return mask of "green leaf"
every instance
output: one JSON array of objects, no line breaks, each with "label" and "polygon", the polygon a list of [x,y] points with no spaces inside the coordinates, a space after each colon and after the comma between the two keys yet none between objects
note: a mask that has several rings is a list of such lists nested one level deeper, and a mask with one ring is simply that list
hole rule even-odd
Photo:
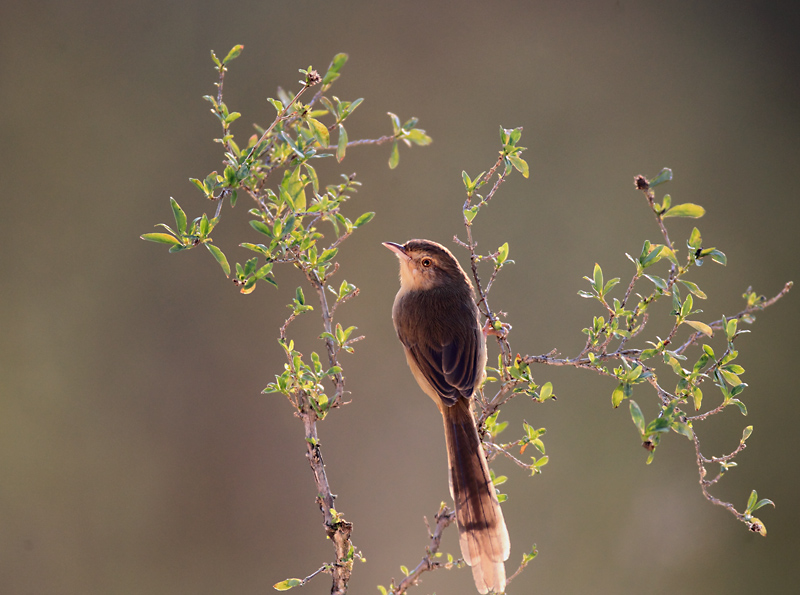
[{"label": "green leaf", "polygon": [[672,180],[673,175],[672,170],[668,168],[664,168],[653,180],[649,181],[649,187],[652,188],[661,184]]},{"label": "green leaf", "polygon": [[141,239],[154,242],[172,245],[180,245],[181,243],[178,239],[171,235],[163,233],[147,233],[140,236]]},{"label": "green leaf", "polygon": [[752,490],[748,500],[747,507],[746,506],[747,511],[752,511],[754,506],[755,506],[758,498],[756,490]]},{"label": "green leaf", "polygon": [[699,288],[695,283],[685,280],[679,279],[679,283],[680,282],[689,289],[690,292],[701,299],[706,299],[707,295],[701,290]]},{"label": "green leaf", "polygon": [[390,169],[395,169],[399,162],[399,152],[398,143],[396,140],[393,144],[389,161],[389,165]]},{"label": "green leaf", "polygon": [[662,278],[655,275],[644,274],[643,276],[650,280],[652,282],[660,289],[662,293],[668,293],[668,283]]},{"label": "green leaf", "polygon": [[596,263],[594,267],[593,276],[593,287],[598,293],[602,292],[604,284],[603,274],[600,265]]},{"label": "green leaf", "polygon": [[767,505],[772,505],[774,508],[775,506],[774,502],[768,499],[765,498],[758,501],[751,510],[751,512],[753,512]]},{"label": "green leaf", "polygon": [[319,263],[327,262],[335,257],[338,252],[338,248],[330,248],[332,249],[327,249],[323,251],[318,260]]},{"label": "green leaf", "polygon": [[502,246],[498,248],[497,264],[502,265],[507,259],[509,252],[509,246],[507,242],[502,245]]},{"label": "green leaf", "polygon": [[612,394],[612,406],[615,408],[619,407],[624,398],[624,390],[622,382],[615,389]]},{"label": "green leaf", "polygon": [[336,80],[340,76],[339,72],[348,59],[348,55],[345,53],[340,53],[335,55],[322,81],[323,86],[329,84]]},{"label": "green leaf", "polygon": [[402,129],[399,118],[397,115],[391,112],[386,112],[390,117],[392,124],[393,130],[393,134],[398,137],[401,133]]},{"label": "green leaf", "polygon": [[691,314],[693,305],[693,299],[691,295],[688,295],[685,300],[681,307],[680,312],[680,317],[684,318]]},{"label": "green leaf", "polygon": [[204,195],[208,194],[203,184],[200,180],[193,178],[189,178],[190,182],[198,188]]},{"label": "green leaf", "polygon": [[523,556],[523,560],[522,564],[525,565],[531,561],[538,555],[538,551],[535,544],[534,545],[531,552],[529,553],[524,553]]},{"label": "green leaf", "polygon": [[170,201],[177,227],[178,232],[182,237],[186,231],[187,218],[185,213],[178,204],[176,200],[171,197]]},{"label": "green leaf", "polygon": [[709,326],[703,322],[686,320],[683,322],[696,330],[704,334],[709,337],[713,337],[713,329]]},{"label": "green leaf", "polygon": [[695,409],[699,411],[702,403],[703,394],[701,388],[694,386],[691,392],[694,403]]},{"label": "green leaf", "polygon": [[683,435],[692,440],[694,436],[691,427],[687,423],[675,420],[672,425],[672,429],[678,433]]},{"label": "green leaf", "polygon": [[734,404],[739,408],[742,415],[747,416],[747,409],[744,403],[737,399],[732,399],[731,398],[730,403]]},{"label": "green leaf", "polygon": [[336,156],[338,162],[341,162],[345,157],[348,140],[348,136],[346,131],[343,125],[339,123],[338,129],[339,133]]},{"label": "green leaf", "polygon": [[305,211],[306,207],[306,200],[305,187],[306,183],[301,179],[301,168],[299,164],[291,173],[288,177],[285,177],[281,185],[291,197],[291,201],[296,211]]},{"label": "green leaf", "polygon": [[299,586],[303,584],[303,580],[295,578],[290,578],[275,584],[273,588],[279,591],[286,591],[294,587]]},{"label": "green leaf", "polygon": [[517,171],[518,171],[522,174],[524,178],[529,178],[529,167],[526,161],[516,155],[509,155],[508,159]]},{"label": "green leaf", "polygon": [[328,128],[323,123],[316,119],[309,117],[307,120],[316,139],[322,147],[327,147],[330,141]]},{"label": "green leaf", "polygon": [[231,61],[238,57],[241,53],[244,47],[244,46],[240,44],[233,47],[222,61],[223,64],[226,64]]},{"label": "green leaf", "polygon": [[620,278],[617,277],[610,280],[606,283],[602,290],[604,295],[606,294],[615,286],[620,282]]},{"label": "green leaf", "polygon": [[314,194],[317,194],[319,191],[319,180],[315,168],[307,163],[304,163],[303,165],[307,172],[308,176],[311,181]]},{"label": "green leaf", "polygon": [[413,143],[419,146],[426,146],[432,144],[432,138],[426,134],[424,130],[415,128],[409,131],[405,134],[404,139]]},{"label": "green leaf", "polygon": [[373,219],[376,213],[372,212],[367,212],[358,217],[354,223],[353,222],[353,227],[358,228],[364,225]]},{"label": "green leaf", "polygon": [[219,248],[214,245],[210,243],[206,242],[205,245],[206,247],[211,253],[222,268],[226,276],[230,276],[231,269],[226,257]]},{"label": "green leaf", "polygon": [[689,239],[687,243],[688,247],[692,248],[696,250],[702,248],[702,238],[699,230],[695,227],[691,233]]},{"label": "green leaf", "polygon": [[727,264],[727,259],[725,254],[718,250],[714,249],[709,253],[713,261],[724,266]]},{"label": "green leaf", "polygon": [[251,220],[250,225],[257,231],[273,239],[273,234],[271,228],[267,224],[262,221],[258,220]]},{"label": "green leaf", "polygon": [[732,319],[726,322],[725,329],[727,341],[731,342],[735,337],[738,325],[738,319]]},{"label": "green leaf", "polygon": [[677,217],[700,218],[705,214],[705,209],[698,205],[691,203],[685,203],[672,207],[663,214],[663,218],[672,217]]}]

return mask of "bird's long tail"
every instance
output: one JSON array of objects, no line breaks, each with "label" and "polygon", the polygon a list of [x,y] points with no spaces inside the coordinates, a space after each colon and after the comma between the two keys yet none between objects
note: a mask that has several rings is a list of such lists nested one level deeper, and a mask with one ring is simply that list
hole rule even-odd
[{"label": "bird's long tail", "polygon": [[490,591],[504,593],[506,580],[504,562],[509,557],[510,545],[508,533],[500,506],[491,480],[487,463],[468,401],[462,398],[453,405],[442,409],[449,465],[451,494],[454,500],[459,532],[460,546],[463,558],[471,566],[477,589],[482,595]]}]

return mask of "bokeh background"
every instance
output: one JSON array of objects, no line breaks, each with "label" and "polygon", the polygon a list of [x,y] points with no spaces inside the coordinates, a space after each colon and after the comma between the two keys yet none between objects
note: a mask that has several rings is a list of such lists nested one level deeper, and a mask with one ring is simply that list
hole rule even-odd
[{"label": "bokeh background", "polygon": [[[0,2],[0,117],[3,202],[0,230],[0,592],[32,595],[269,593],[282,578],[305,576],[329,560],[299,424],[282,398],[259,394],[283,364],[275,339],[299,275],[280,271],[280,286],[241,296],[204,249],[174,255],[137,237],[172,218],[167,198],[174,196],[193,218],[210,207],[186,180],[220,168],[217,122],[200,96],[215,93],[210,48],[222,56],[237,42],[246,46],[226,77],[226,102],[245,116],[233,128],[243,138],[275,113],[266,100],[279,86],[295,89],[301,66],[325,69],[335,52],[351,56],[332,93],[344,99],[367,98],[348,125],[351,140],[389,132],[388,111],[417,118],[435,140],[430,147],[402,151],[398,169],[387,169],[388,147],[351,149],[341,168],[323,167],[327,182],[355,170],[364,186],[349,208],[352,218],[369,209],[378,215],[340,250],[343,277],[362,287],[362,297],[340,310],[340,320],[368,336],[345,361],[352,404],[330,416],[320,428],[330,480],[367,563],[356,567],[350,592],[370,593],[419,561],[427,540],[423,521],[448,497],[439,415],[409,375],[390,323],[390,308],[397,285],[395,260],[378,242],[426,237],[448,243],[460,229],[461,170],[475,174],[492,166],[498,147],[498,126],[523,126],[531,179],[513,176],[480,219],[475,234],[486,250],[508,240],[515,263],[497,281],[492,304],[509,313],[514,350],[531,353],[579,351],[595,305],[575,295],[597,261],[609,277],[633,274],[624,252],[638,253],[645,238],[658,239],[657,229],[631,179],[672,167],[676,180],[658,191],[707,208],[703,221],[673,220],[671,234],[680,247],[696,222],[706,242],[727,252],[729,266],[706,265],[692,276],[711,297],[701,305],[710,320],[739,310],[748,284],[771,296],[798,274],[798,4],[730,1],[466,2],[48,1]],[[610,408],[611,381],[575,370],[535,369],[536,379],[553,381],[558,401],[540,405],[516,400],[503,414],[517,434],[523,420],[546,429],[550,464],[534,479],[499,461],[495,468],[511,477],[505,510],[513,541],[509,573],[535,542],[541,554],[508,591],[515,593],[791,593],[800,578],[796,355],[798,295],[789,294],[740,339],[749,418],[731,410],[702,427],[707,454],[729,452],[748,423],[756,427],[747,449],[714,493],[742,508],[752,488],[778,505],[758,512],[770,531],[765,540],[701,498],[690,442],[670,434],[649,467],[626,408]],[[235,243],[254,238],[244,205],[225,214],[216,238],[232,261],[249,257]],[[472,593],[469,571],[428,573],[417,593]],[[292,327],[304,349],[317,349],[318,321],[311,314]],[[656,412],[652,394],[638,389],[634,395],[650,417]],[[331,583],[319,576],[303,592],[327,593]],[[455,531],[449,531],[443,549],[457,554]]]}]

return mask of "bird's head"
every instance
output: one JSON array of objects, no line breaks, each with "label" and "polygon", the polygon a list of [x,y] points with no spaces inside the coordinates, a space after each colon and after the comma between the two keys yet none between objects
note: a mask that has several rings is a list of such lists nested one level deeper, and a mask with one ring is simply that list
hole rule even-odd
[{"label": "bird's head", "polygon": [[400,262],[400,273],[401,289],[405,291],[420,290],[427,290],[442,286],[468,288],[471,292],[471,283],[456,259],[448,249],[437,243],[429,240],[413,239],[402,245],[392,242],[386,242],[382,244],[394,252]]}]

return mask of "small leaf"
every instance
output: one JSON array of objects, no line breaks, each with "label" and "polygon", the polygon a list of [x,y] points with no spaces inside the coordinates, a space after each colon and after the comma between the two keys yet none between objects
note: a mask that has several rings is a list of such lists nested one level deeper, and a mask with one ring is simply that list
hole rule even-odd
[{"label": "small leaf", "polygon": [[395,169],[399,162],[399,152],[398,143],[396,140],[393,144],[389,161],[389,165],[390,169]]},{"label": "small leaf", "polygon": [[194,178],[190,178],[190,182],[196,186],[204,195],[208,195],[205,188],[200,180]]},{"label": "small leaf", "polygon": [[348,59],[348,55],[344,53],[340,53],[335,55],[322,81],[323,86],[329,84],[335,80],[340,76],[339,72]]},{"label": "small leaf", "polygon": [[524,178],[529,178],[529,167],[526,161],[516,155],[509,155],[508,159],[517,171],[518,171],[522,174]]},{"label": "small leaf", "polygon": [[630,399],[630,411],[633,421],[642,436],[645,430],[645,423],[643,414],[640,408],[636,402]]},{"label": "small leaf", "polygon": [[653,188],[658,185],[672,180],[673,175],[672,170],[668,168],[664,168],[653,180],[649,181],[649,187]]},{"label": "small leaf", "polygon": [[683,322],[696,330],[710,337],[714,336],[713,335],[713,329],[709,326],[703,322],[687,320]]},{"label": "small leaf", "polygon": [[734,404],[739,408],[742,415],[747,416],[747,409],[744,403],[737,399],[732,399],[731,398],[730,403]]},{"label": "small leaf", "polygon": [[701,299],[706,299],[707,295],[701,290],[699,288],[695,283],[688,281],[680,279],[679,282],[680,282],[689,289],[690,292]]},{"label": "small leaf", "polygon": [[600,265],[596,263],[594,267],[593,276],[593,287],[598,293],[602,292],[604,284],[603,274]]},{"label": "small leaf", "polygon": [[507,259],[509,251],[509,246],[507,242],[498,249],[497,264],[502,265]]},{"label": "small leaf", "polygon": [[698,205],[691,203],[685,203],[672,207],[663,214],[663,218],[672,217],[677,217],[700,218],[705,214],[705,209]]},{"label": "small leaf", "polygon": [[154,242],[173,245],[180,245],[181,243],[178,239],[171,235],[163,233],[147,233],[140,236],[141,239]]},{"label": "small leaf", "polygon": [[256,220],[251,220],[250,225],[257,231],[271,238],[274,238],[271,228],[266,224],[262,221]]},{"label": "small leaf", "polygon": [[692,248],[696,250],[702,248],[702,238],[699,230],[695,227],[691,233],[690,237],[687,243],[688,247]]},{"label": "small leaf", "polygon": [[329,132],[326,126],[317,119],[309,117],[307,121],[311,128],[316,139],[322,147],[327,147],[329,143]]},{"label": "small leaf", "polygon": [[710,252],[710,255],[713,261],[724,266],[727,264],[727,259],[725,254],[718,250],[715,249]]},{"label": "small leaf", "polygon": [[240,44],[233,47],[222,61],[223,64],[226,64],[231,61],[238,57],[241,53],[244,47],[244,46]]},{"label": "small leaf", "polygon": [[756,490],[752,490],[748,500],[747,507],[746,506],[747,511],[752,511],[758,499],[757,493]]},{"label": "small leaf", "polygon": [[275,584],[273,588],[279,591],[286,591],[292,588],[299,586],[303,584],[303,580],[295,578],[290,578]]},{"label": "small leaf", "polygon": [[644,274],[643,276],[650,280],[652,282],[660,289],[662,293],[668,293],[668,283],[662,278],[655,275]]},{"label": "small leaf", "polygon": [[345,157],[346,149],[348,141],[348,136],[346,131],[343,125],[339,123],[338,129],[339,133],[336,156],[338,162],[341,162]]},{"label": "small leaf", "polygon": [[364,225],[373,219],[376,213],[372,212],[367,212],[358,217],[354,223],[353,222],[353,227],[358,228]]},{"label": "small leaf", "polygon": [[186,231],[187,218],[185,213],[178,204],[176,200],[171,197],[170,200],[171,205],[176,223],[178,232],[180,235],[184,235]]},{"label": "small leaf", "polygon": [[775,506],[774,502],[770,500],[765,498],[758,501],[755,505],[751,510],[751,512],[753,512],[767,505],[772,505],[774,508]]},{"label": "small leaf", "polygon": [[742,437],[740,442],[743,443],[749,438],[753,431],[753,426],[751,425],[752,426],[747,426],[743,431]]},{"label": "small leaf", "polygon": [[615,389],[612,393],[612,406],[615,408],[619,407],[625,396],[624,392],[624,388],[621,382]]},{"label": "small leaf", "polygon": [[229,277],[231,271],[230,266],[227,259],[223,253],[219,248],[212,244],[207,242],[205,245],[206,247],[211,253],[222,268],[225,274]]}]

